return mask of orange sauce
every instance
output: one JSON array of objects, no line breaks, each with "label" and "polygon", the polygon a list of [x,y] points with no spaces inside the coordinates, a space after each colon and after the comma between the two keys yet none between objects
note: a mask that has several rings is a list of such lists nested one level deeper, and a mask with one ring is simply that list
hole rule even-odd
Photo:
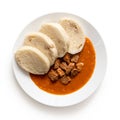
[{"label": "orange sauce", "polygon": [[94,70],[96,58],[95,51],[93,46],[91,42],[87,37],[86,40],[83,50],[79,53],[80,59],[79,57],[79,62],[83,62],[84,64],[84,65],[81,71],[78,75],[74,77],[68,85],[65,85],[61,84],[59,80],[57,82],[53,83],[49,79],[47,74],[45,75],[36,75],[30,74],[30,76],[33,82],[41,89],[45,91],[50,93],[62,95],[71,93],[76,91],[85,85],[88,81],[92,75],[92,74]]}]

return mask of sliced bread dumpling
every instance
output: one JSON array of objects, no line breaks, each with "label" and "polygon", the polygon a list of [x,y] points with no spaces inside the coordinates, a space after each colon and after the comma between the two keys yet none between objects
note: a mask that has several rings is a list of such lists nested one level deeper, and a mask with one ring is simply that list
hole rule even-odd
[{"label": "sliced bread dumpling", "polygon": [[68,49],[68,36],[65,31],[60,24],[56,23],[46,23],[42,25],[40,31],[41,32],[47,35],[52,39],[56,46],[58,53],[58,57],[63,57],[67,51]]},{"label": "sliced bread dumpling", "polygon": [[43,33],[39,32],[32,32],[34,33],[30,33],[30,34],[26,36],[24,43],[24,45],[26,45],[34,47],[38,49],[46,55],[50,61],[50,63],[52,66],[54,62],[57,57],[58,54],[57,51],[56,47],[54,43],[48,36]]},{"label": "sliced bread dumpling", "polygon": [[68,52],[72,54],[78,53],[79,52],[83,49],[85,41],[85,36],[83,31],[80,25],[78,24],[80,23],[78,23],[74,20],[68,18],[64,18],[59,21],[60,25],[64,28],[67,33],[69,37],[69,45]]},{"label": "sliced bread dumpling", "polygon": [[21,68],[30,73],[35,74],[43,74],[47,73],[50,67],[50,62],[46,55],[44,55],[41,51],[36,48],[29,46],[23,46],[23,47],[17,50],[15,54],[15,57],[16,61]]}]

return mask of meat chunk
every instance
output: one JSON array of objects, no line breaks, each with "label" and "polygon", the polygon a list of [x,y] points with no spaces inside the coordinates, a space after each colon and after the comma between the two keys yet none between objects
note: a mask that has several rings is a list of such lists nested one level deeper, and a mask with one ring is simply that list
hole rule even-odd
[{"label": "meat chunk", "polygon": [[61,68],[66,71],[67,67],[67,66],[66,62],[62,62],[60,65],[60,69]]},{"label": "meat chunk", "polygon": [[77,63],[79,59],[79,55],[77,54],[75,55],[73,55],[72,59],[71,57],[71,62]]},{"label": "meat chunk", "polygon": [[83,66],[84,66],[84,63],[80,62],[76,64],[76,67],[79,72],[81,71]]},{"label": "meat chunk", "polygon": [[71,73],[71,77],[75,77],[79,72],[78,69],[74,68],[75,69],[72,69]]},{"label": "meat chunk", "polygon": [[65,75],[65,72],[60,68],[58,68],[57,71],[58,75],[61,77]]},{"label": "meat chunk", "polygon": [[70,62],[70,60],[71,58],[69,53],[67,53],[63,58],[64,61],[69,64]]},{"label": "meat chunk", "polygon": [[68,75],[75,66],[75,63],[69,63],[68,67],[67,65],[66,74]]},{"label": "meat chunk", "polygon": [[54,64],[54,68],[53,66],[54,69],[58,69],[60,64],[60,59],[57,59]]},{"label": "meat chunk", "polygon": [[48,76],[52,82],[53,82],[57,81],[59,76],[55,70],[51,69],[48,74]]},{"label": "meat chunk", "polygon": [[72,79],[68,76],[63,76],[60,80],[62,84],[67,85],[71,80]]}]

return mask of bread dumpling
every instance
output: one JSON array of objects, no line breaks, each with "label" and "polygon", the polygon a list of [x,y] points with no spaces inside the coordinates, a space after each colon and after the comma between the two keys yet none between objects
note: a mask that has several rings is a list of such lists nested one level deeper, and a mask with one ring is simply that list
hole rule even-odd
[{"label": "bread dumpling", "polygon": [[39,74],[37,75],[42,74],[43,74],[47,73],[50,67],[50,62],[46,55],[44,55],[41,51],[36,48],[29,46],[24,46],[22,47],[16,51],[15,56],[16,61],[21,68],[28,72],[34,74]]},{"label": "bread dumpling", "polygon": [[83,49],[85,41],[85,36],[83,31],[80,25],[74,20],[68,18],[64,18],[59,21],[60,25],[64,28],[67,33],[69,37],[69,45],[68,52],[72,54],[75,54],[79,52]]},{"label": "bread dumpling", "polygon": [[40,31],[41,32],[45,34],[51,38],[55,44],[58,52],[58,57],[63,57],[67,51],[68,49],[68,36],[63,28],[60,24],[56,23],[46,23],[42,25]]},{"label": "bread dumpling", "polygon": [[58,54],[57,51],[56,47],[54,43],[48,36],[43,33],[39,32],[32,32],[34,33],[30,33],[30,34],[26,36],[24,43],[24,45],[26,45],[34,47],[38,49],[46,55],[50,61],[50,65],[53,65],[54,62],[57,57]]}]

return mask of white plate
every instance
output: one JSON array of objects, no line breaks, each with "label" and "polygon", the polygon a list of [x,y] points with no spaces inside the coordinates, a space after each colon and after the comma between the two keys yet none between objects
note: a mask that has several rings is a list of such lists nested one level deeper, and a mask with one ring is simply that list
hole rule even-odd
[{"label": "white plate", "polygon": [[48,93],[40,89],[34,84],[30,78],[29,74],[20,69],[18,65],[16,63],[14,57],[13,58],[13,70],[17,81],[23,90],[30,96],[35,100],[43,104],[47,104],[45,105],[60,107],[73,105],[81,102],[90,96],[96,89],[100,84],[104,77],[106,69],[106,61],[107,63],[106,52],[105,47],[103,41],[100,36],[99,34],[93,26],[85,20],[78,16],[66,13],[52,13],[38,18],[38,19],[35,20],[27,26],[24,29],[18,38],[15,44],[13,54],[14,56],[14,53],[18,48],[22,46],[25,35],[31,32],[34,32],[39,30],[42,23],[49,22],[57,22],[60,18],[65,17],[69,17],[78,20],[83,28],[86,35],[86,36],[90,38],[95,48],[96,54],[96,64],[94,72],[92,76],[85,86],[80,89],[77,91],[70,94],[64,95],[57,95]]}]

